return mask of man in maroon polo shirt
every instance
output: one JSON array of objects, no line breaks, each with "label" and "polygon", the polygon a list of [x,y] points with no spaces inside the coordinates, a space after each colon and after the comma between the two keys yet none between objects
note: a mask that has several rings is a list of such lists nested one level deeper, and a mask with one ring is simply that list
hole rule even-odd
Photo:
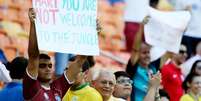
[{"label": "man in maroon polo shirt", "polygon": [[68,89],[76,78],[76,77],[81,70],[81,68],[83,64],[86,60],[87,56],[77,56],[74,62],[69,63],[69,67],[67,71],[64,72],[63,76],[62,76],[56,80],[52,81],[53,70],[51,60],[49,56],[45,54],[39,54],[38,44],[37,42],[35,24],[35,13],[33,9],[29,9],[29,17],[31,25],[30,27],[29,44],[28,49],[29,61],[25,76],[23,82],[23,95],[25,100],[34,101],[61,101],[62,98],[65,94]]}]

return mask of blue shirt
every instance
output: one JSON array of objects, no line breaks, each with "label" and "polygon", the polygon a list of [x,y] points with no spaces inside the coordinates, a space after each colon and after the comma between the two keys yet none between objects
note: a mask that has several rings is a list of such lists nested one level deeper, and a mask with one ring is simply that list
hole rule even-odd
[{"label": "blue shirt", "polygon": [[8,83],[5,88],[3,88],[0,92],[0,101],[24,101],[23,96],[22,87],[22,83],[12,82],[10,83]]},{"label": "blue shirt", "polygon": [[148,68],[150,69],[143,68],[145,67],[138,66],[137,69],[136,73],[133,78],[134,83],[133,84],[132,88],[133,88],[131,95],[131,101],[143,101],[143,100],[147,93],[149,85],[149,74],[153,74],[156,73],[156,69],[153,67]]}]

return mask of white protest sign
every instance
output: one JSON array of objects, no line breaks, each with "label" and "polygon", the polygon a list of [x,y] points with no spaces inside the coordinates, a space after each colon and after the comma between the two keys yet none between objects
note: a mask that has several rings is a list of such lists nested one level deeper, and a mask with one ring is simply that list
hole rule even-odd
[{"label": "white protest sign", "polygon": [[96,28],[97,6],[97,0],[33,0],[32,4],[36,12],[36,29],[37,33],[38,45],[40,50],[59,52],[65,53],[69,53],[85,55],[99,55],[98,38]]},{"label": "white protest sign", "polygon": [[153,46],[161,47],[162,48],[166,50],[171,52],[178,53],[179,49],[179,48],[183,34],[184,31],[187,26],[191,16],[190,17],[190,13],[186,11],[182,11],[166,12],[159,11],[155,9],[151,8],[149,10],[149,14],[150,18],[148,22],[145,26],[144,30],[145,34],[145,38],[146,42]]}]

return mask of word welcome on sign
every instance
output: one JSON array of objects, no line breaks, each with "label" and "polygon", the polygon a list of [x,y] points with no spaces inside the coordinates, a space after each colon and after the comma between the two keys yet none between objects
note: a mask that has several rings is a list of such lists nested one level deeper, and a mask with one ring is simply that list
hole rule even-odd
[{"label": "word welcome on sign", "polygon": [[[39,49],[49,51],[63,52],[68,53],[81,54],[86,55],[84,54],[91,55],[98,55],[99,53],[98,42],[98,38],[96,30],[96,26],[97,6],[97,0],[33,0],[33,6],[36,12],[36,27],[39,45]],[[75,49],[71,48],[75,46],[74,45],[82,47],[82,49],[77,49],[76,53],[75,53]],[[83,51],[85,46],[91,49],[87,52]],[[50,49],[49,47],[51,47],[51,50]]]}]

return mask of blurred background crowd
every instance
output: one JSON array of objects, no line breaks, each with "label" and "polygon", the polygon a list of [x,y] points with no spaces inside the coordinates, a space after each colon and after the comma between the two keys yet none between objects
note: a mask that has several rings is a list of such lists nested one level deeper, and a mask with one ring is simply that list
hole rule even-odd
[{"label": "blurred background crowd", "polygon": [[[154,92],[154,101],[156,101],[157,94],[164,96],[171,101],[195,101],[201,101],[201,97],[195,94],[201,94],[201,73],[201,27],[200,23],[201,13],[201,0],[124,0],[98,0],[98,13],[97,17],[100,21],[101,31],[99,34],[99,38],[100,56],[94,56],[95,65],[92,68],[104,68],[116,73],[117,86],[118,88],[118,84],[124,84],[124,82],[128,82],[128,86],[132,86],[132,91],[125,96],[121,97],[123,95],[118,92],[123,90],[116,88],[117,91],[112,92],[115,97],[120,97],[127,100],[134,101],[152,101],[149,96],[153,94],[149,88],[154,87],[158,89]],[[133,22],[126,15],[138,16],[136,12],[140,12],[140,9],[135,9],[139,6],[143,6],[147,3],[154,8],[164,12],[182,10],[187,10],[191,12],[192,17],[189,25],[183,35],[180,49],[178,54],[174,53],[168,52],[158,60],[151,62],[150,59],[150,46],[144,42],[143,33],[143,24],[140,22]],[[13,63],[13,59],[20,56],[28,58],[28,48],[30,24],[28,13],[29,8],[32,7],[32,0],[0,0],[0,62],[5,65]],[[75,56],[74,54],[69,54],[49,52],[48,54],[53,60],[54,78],[60,77],[68,65],[68,60]],[[0,84],[0,89],[6,87],[7,83],[12,81],[11,78],[4,79]],[[9,77],[9,72],[13,71],[7,67],[4,69],[2,65],[1,70],[6,77]],[[191,98],[193,95],[193,100],[182,100],[181,97],[184,99],[185,94],[190,94]],[[118,81],[118,75],[130,78],[126,81]],[[158,84],[157,78],[160,78],[162,82]],[[125,71],[119,75],[117,71]],[[158,75],[157,70],[162,73]],[[169,101],[167,100],[162,100],[162,96],[160,101]],[[155,79],[151,79],[150,76],[152,77]],[[131,92],[131,98],[129,97]]]}]

